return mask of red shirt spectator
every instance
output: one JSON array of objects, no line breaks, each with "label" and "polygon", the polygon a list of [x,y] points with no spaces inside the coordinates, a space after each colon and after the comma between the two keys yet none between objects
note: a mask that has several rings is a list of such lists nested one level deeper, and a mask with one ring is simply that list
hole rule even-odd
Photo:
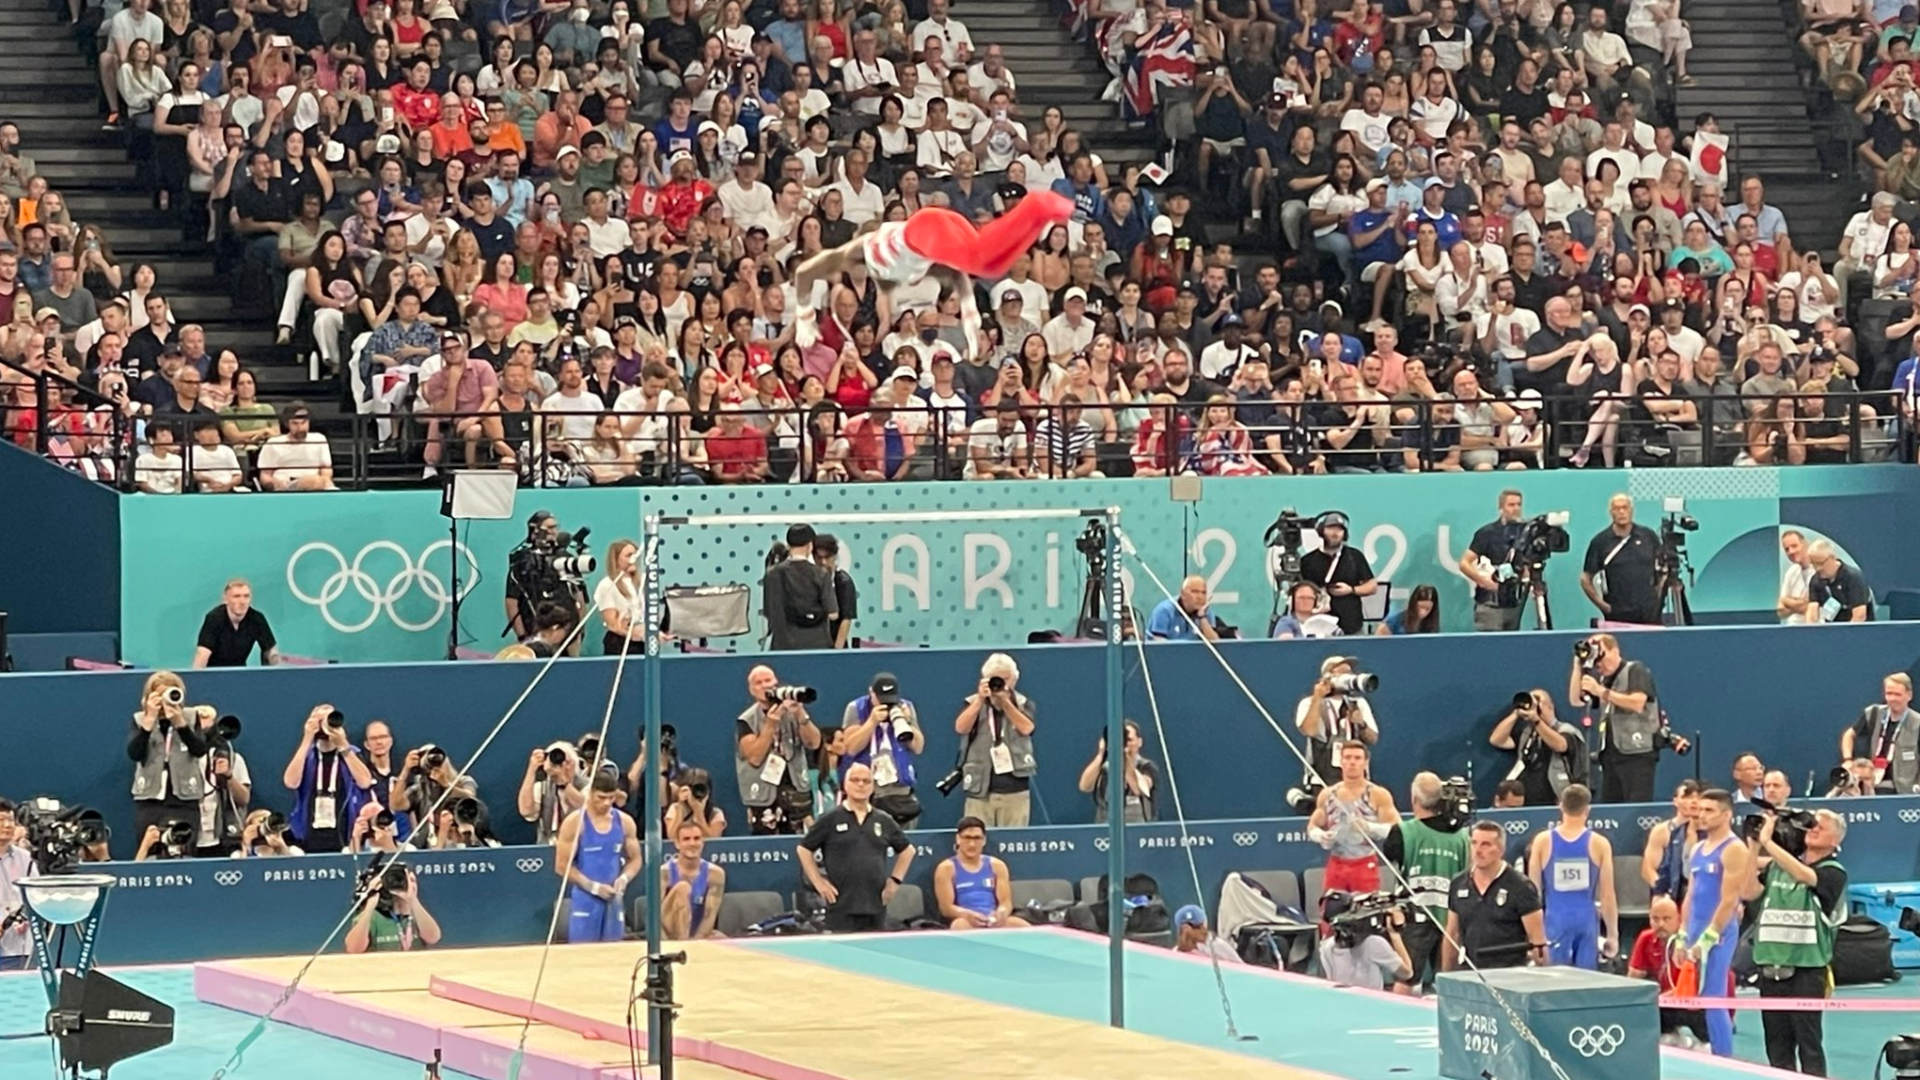
[{"label": "red shirt spectator", "polygon": [[682,179],[680,166],[675,166],[673,179],[657,191],[658,212],[674,239],[684,238],[688,224],[709,198],[715,195],[713,187],[706,181],[693,176],[692,159],[687,157],[685,169],[686,178]]},{"label": "red shirt spectator", "polygon": [[[412,130],[417,131],[429,129],[439,120],[441,113],[441,96],[430,87],[422,86],[417,88],[409,81],[395,86],[390,90],[396,111]],[[423,73],[428,69],[423,60],[417,70]]]},{"label": "red shirt spectator", "polygon": [[706,435],[704,444],[709,466],[716,479],[722,482],[753,482],[764,478],[767,468],[767,446],[765,434],[745,426],[737,407],[723,406],[717,428]]}]

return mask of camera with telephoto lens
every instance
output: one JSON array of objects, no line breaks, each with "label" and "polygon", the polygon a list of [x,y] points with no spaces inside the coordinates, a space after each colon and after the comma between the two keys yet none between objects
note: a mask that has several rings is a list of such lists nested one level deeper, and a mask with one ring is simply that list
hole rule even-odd
[{"label": "camera with telephoto lens", "polygon": [[161,825],[159,843],[164,852],[164,858],[185,858],[193,849],[196,830],[192,822],[181,820],[172,820]]},{"label": "camera with telephoto lens", "polygon": [[1351,948],[1367,936],[1386,935],[1391,924],[1391,915],[1396,910],[1406,913],[1411,906],[1412,896],[1405,888],[1397,890],[1358,894],[1331,892],[1323,899],[1323,917],[1331,928],[1338,946]]},{"label": "camera with telephoto lens", "polygon": [[421,748],[419,767],[422,772],[430,773],[437,770],[446,764],[448,759],[445,751],[433,744],[429,744]]},{"label": "camera with telephoto lens", "polygon": [[1349,673],[1329,676],[1327,680],[1336,694],[1365,694],[1377,691],[1379,684],[1379,676],[1367,673]]},{"label": "camera with telephoto lens", "polygon": [[1590,666],[1595,658],[1594,646],[1591,640],[1583,639],[1574,642],[1572,646],[1572,655],[1584,667]]},{"label": "camera with telephoto lens", "polygon": [[345,728],[346,718],[338,708],[330,711],[325,719],[325,726],[332,730],[339,730]]},{"label": "camera with telephoto lens", "polygon": [[802,704],[813,704],[817,699],[817,691],[810,686],[774,686],[766,692],[764,700],[766,705],[774,705],[790,701]]},{"label": "camera with telephoto lens", "polygon": [[948,797],[963,782],[963,769],[956,767],[947,774],[940,778],[935,787],[941,796]]},{"label": "camera with telephoto lens", "polygon": [[590,763],[599,757],[600,743],[598,737],[589,736],[579,740],[577,747],[579,755],[582,761]]},{"label": "camera with telephoto lens", "polygon": [[1296,814],[1303,816],[1310,816],[1315,808],[1319,794],[1324,788],[1324,784],[1309,782],[1287,789],[1283,797],[1287,806]]},{"label": "camera with telephoto lens", "polygon": [[242,731],[242,723],[237,716],[225,715],[218,719],[211,730],[211,737],[213,741],[222,744],[230,744],[239,738]]},{"label": "camera with telephoto lens", "polygon": [[597,561],[587,550],[587,540],[592,528],[583,526],[577,533],[558,531],[550,536],[543,527],[553,517],[544,510],[529,519],[527,539],[507,555],[510,582],[519,592],[527,611],[536,610],[541,603],[559,603],[570,612],[578,613],[584,592],[584,577],[596,569]]},{"label": "camera with telephoto lens", "polygon": [[1536,704],[1531,691],[1523,690],[1514,694],[1512,700],[1512,711],[1519,714],[1530,714],[1535,710]]},{"label": "camera with telephoto lens", "polygon": [[1006,690],[1007,684],[1004,677],[996,675],[991,677],[987,681],[988,691],[995,694]]},{"label": "camera with telephoto lens", "polygon": [[1773,839],[1775,844],[1797,859],[1805,856],[1807,832],[1817,824],[1817,818],[1812,812],[1778,807],[1762,797],[1750,800],[1753,806],[1764,813],[1747,814],[1741,821],[1740,834],[1744,842],[1757,842],[1765,823],[1764,811],[1773,813],[1775,820]]},{"label": "camera with telephoto lens", "polygon": [[162,699],[165,704],[176,707],[181,706],[184,702],[184,691],[180,686],[170,685],[163,688],[162,693]]},{"label": "camera with telephoto lens", "polygon": [[480,813],[480,803],[476,798],[469,796],[464,796],[452,801],[451,808],[456,823],[462,825],[474,825],[478,822]]},{"label": "camera with telephoto lens", "polygon": [[546,750],[545,759],[549,767],[558,767],[567,763],[569,756],[564,748],[556,746]]},{"label": "camera with telephoto lens", "polygon": [[86,849],[108,842],[112,834],[100,811],[81,805],[67,806],[52,797],[40,796],[23,801],[16,808],[16,814],[42,875],[70,874],[85,860]]},{"label": "camera with telephoto lens", "polygon": [[372,820],[372,829],[376,831],[393,829],[396,824],[396,818],[391,811],[383,809],[376,813]]},{"label": "camera with telephoto lens", "polygon": [[283,835],[289,830],[290,824],[285,814],[278,811],[270,811],[267,816],[264,827],[264,833],[274,835]]}]

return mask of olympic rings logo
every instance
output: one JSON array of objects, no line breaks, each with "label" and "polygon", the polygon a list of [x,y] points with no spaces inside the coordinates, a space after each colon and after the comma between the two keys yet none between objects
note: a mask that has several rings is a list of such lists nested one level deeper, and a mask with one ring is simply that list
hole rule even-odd
[{"label": "olympic rings logo", "polygon": [[527,857],[516,860],[516,867],[522,874],[530,874],[538,872],[545,868],[545,859],[537,857]]},{"label": "olympic rings logo", "polygon": [[223,870],[214,872],[213,877],[217,884],[224,887],[229,887],[239,884],[243,878],[242,872],[235,870]]},{"label": "olympic rings logo", "polygon": [[1649,830],[1664,819],[1658,815],[1642,815],[1637,820],[1637,824],[1644,830]]},{"label": "olympic rings logo", "polygon": [[1904,823],[1913,823],[1920,822],[1920,809],[1913,809],[1912,808],[1899,810],[1899,819]]},{"label": "olympic rings logo", "polygon": [[1508,833],[1514,835],[1519,835],[1528,832],[1531,828],[1530,823],[1524,820],[1512,820],[1505,823],[1505,828]]},{"label": "olympic rings logo", "polygon": [[1094,845],[1097,850],[1104,852],[1109,850],[1110,844],[1109,838],[1104,835],[1094,837]]},{"label": "olympic rings logo", "polygon": [[1575,1027],[1570,1030],[1568,1036],[1569,1046],[1583,1057],[1610,1057],[1624,1044],[1626,1035],[1621,1025],[1614,1024],[1605,1026]]},{"label": "olympic rings logo", "polygon": [[[444,558],[450,546],[468,566],[461,576],[460,598],[470,594],[481,573],[478,561],[468,546],[441,539],[427,546],[416,561],[397,542],[379,539],[364,546],[350,563],[337,547],[323,541],[312,541],[298,548],[287,561],[286,578],[290,593],[301,602],[317,607],[328,626],[340,633],[359,633],[373,626],[384,612],[397,628],[413,633],[433,629],[446,614],[451,598],[440,578],[432,571],[436,556]],[[334,560],[335,568],[314,593],[300,584],[299,567],[309,553]],[[410,594],[416,586],[434,607],[426,618],[415,622],[402,615],[396,603]],[[343,598],[349,588],[370,605],[366,615],[356,621],[348,621],[336,614],[333,605]],[[399,559],[399,567],[383,586],[365,567],[375,552],[387,552]]]},{"label": "olympic rings logo", "polygon": [[1236,846],[1245,847],[1250,847],[1255,845],[1258,841],[1258,834],[1251,832],[1235,832],[1232,837],[1233,842]]}]

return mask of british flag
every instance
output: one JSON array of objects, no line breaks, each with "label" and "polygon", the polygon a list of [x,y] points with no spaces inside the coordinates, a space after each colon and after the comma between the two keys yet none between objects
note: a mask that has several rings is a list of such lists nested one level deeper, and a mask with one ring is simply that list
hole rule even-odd
[{"label": "british flag", "polygon": [[1192,85],[1195,70],[1193,37],[1185,20],[1169,20],[1161,23],[1138,38],[1128,56],[1122,79],[1122,116],[1129,121],[1143,120],[1153,115],[1163,89]]}]

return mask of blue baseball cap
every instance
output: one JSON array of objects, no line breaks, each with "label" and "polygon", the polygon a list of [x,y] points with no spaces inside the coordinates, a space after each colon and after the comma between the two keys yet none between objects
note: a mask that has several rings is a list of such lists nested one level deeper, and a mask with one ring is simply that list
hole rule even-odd
[{"label": "blue baseball cap", "polygon": [[1175,912],[1174,920],[1176,927],[1205,927],[1207,921],[1203,909],[1197,905],[1190,904],[1181,907]]}]

